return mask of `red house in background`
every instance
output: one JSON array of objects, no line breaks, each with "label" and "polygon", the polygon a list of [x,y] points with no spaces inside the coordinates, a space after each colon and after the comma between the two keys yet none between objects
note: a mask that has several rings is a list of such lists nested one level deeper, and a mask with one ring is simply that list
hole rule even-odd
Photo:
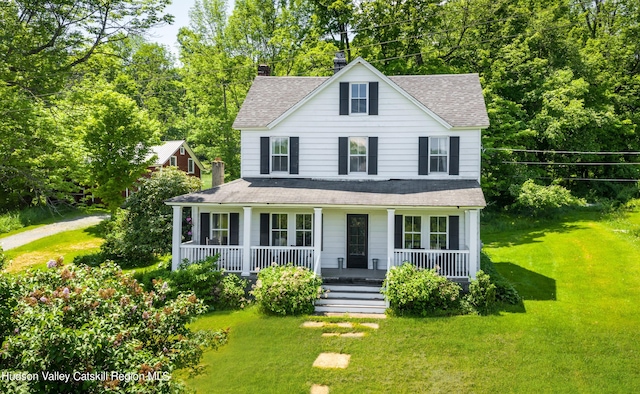
[{"label": "red house in background", "polygon": [[163,144],[151,147],[152,152],[149,155],[156,155],[157,159],[153,166],[149,167],[152,172],[155,171],[160,167],[175,166],[190,175],[201,178],[201,174],[204,168],[193,152],[189,147],[185,140],[174,140],[172,141],[165,141]]}]

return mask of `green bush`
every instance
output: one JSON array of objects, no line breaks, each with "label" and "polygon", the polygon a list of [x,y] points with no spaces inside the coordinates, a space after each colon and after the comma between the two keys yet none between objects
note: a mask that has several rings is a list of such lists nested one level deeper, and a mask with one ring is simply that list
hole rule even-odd
[{"label": "green bush", "polygon": [[309,314],[314,312],[314,302],[322,295],[322,279],[304,267],[297,267],[289,264],[285,266],[274,265],[260,270],[257,281],[251,292],[260,310],[264,313],[278,315],[288,315]]},{"label": "green bush", "polygon": [[[226,342],[227,331],[204,331],[192,332],[186,325],[207,309],[193,293],[181,293],[175,299],[167,298],[167,282],[157,281],[154,291],[146,291],[129,275],[125,274],[112,262],[96,268],[85,266],[61,266],[60,262],[51,261],[45,271],[30,271],[17,278],[13,299],[16,305],[11,308],[11,330],[5,338],[0,354],[2,371],[22,371],[30,373],[56,372],[68,374],[92,372],[107,372],[106,380],[98,378],[88,380],[72,379],[67,382],[41,380],[27,382],[26,392],[100,393],[105,392],[136,393],[174,393],[187,391],[176,378],[166,379],[179,368],[196,368],[205,348],[216,348]],[[110,374],[110,370],[125,374],[154,374],[160,379],[121,379]],[[9,383],[0,380],[0,391],[14,390]]]},{"label": "green bush", "polygon": [[428,316],[441,315],[449,315],[458,313],[460,309],[460,286],[437,274],[435,270],[428,270],[418,269],[411,264],[406,263],[401,266],[395,267],[388,271],[384,281],[382,290],[390,304],[391,311],[398,315]]},{"label": "green bush", "polygon": [[536,184],[533,180],[529,179],[521,185],[515,185],[510,188],[510,192],[517,199],[513,207],[519,210],[536,213],[541,213],[546,210],[574,206],[585,206],[586,202],[582,199],[574,197],[569,190],[561,186],[557,185],[544,186]]},{"label": "green bush", "polygon": [[0,247],[0,271],[2,271],[8,264],[9,263],[7,258],[1,245]]},{"label": "green bush", "polygon": [[469,292],[463,298],[464,305],[467,312],[476,312],[480,314],[489,314],[495,311],[497,306],[496,301],[496,286],[492,283],[489,275],[488,275],[481,270],[476,273],[476,279],[472,280],[469,285]]},{"label": "green bush", "polygon": [[496,287],[496,299],[497,301],[509,304],[516,305],[521,302],[521,298],[519,294],[512,284],[498,272],[489,257],[485,254],[481,252],[481,270],[490,276],[492,282]]},{"label": "green bush", "polygon": [[107,234],[101,250],[106,258],[113,260],[123,267],[135,267],[147,265],[154,261],[156,256],[171,253],[173,208],[163,203],[167,199],[201,189],[201,183],[198,178],[192,177],[177,169],[169,167],[152,174],[150,178],[141,180],[139,190],[130,196],[126,201],[123,209],[118,210],[109,224]]},{"label": "green bush", "polygon": [[167,264],[155,270],[134,275],[146,288],[151,288],[159,279],[167,282],[169,287],[168,295],[172,296],[185,291],[191,291],[211,309],[222,310],[244,308],[248,302],[246,294],[247,281],[233,274],[226,274],[217,267],[217,255],[200,262],[189,264],[185,261],[177,271],[170,271],[170,266]]}]

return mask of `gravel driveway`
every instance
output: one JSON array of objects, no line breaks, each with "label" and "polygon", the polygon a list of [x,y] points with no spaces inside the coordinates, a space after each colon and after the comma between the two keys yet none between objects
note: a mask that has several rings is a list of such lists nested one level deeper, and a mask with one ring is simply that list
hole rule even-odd
[{"label": "gravel driveway", "polygon": [[14,235],[0,239],[0,245],[5,250],[10,250],[29,243],[44,237],[65,231],[67,231],[89,227],[97,224],[110,216],[105,214],[106,215],[97,215],[85,216],[80,218],[70,219],[40,227]]}]

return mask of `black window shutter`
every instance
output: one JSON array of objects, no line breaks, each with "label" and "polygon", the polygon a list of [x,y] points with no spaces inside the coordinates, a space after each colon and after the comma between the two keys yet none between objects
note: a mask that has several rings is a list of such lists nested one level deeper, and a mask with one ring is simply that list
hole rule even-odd
[{"label": "black window shutter", "polygon": [[429,155],[429,137],[419,137],[419,154],[418,175],[428,175]]},{"label": "black window shutter", "polygon": [[348,174],[348,137],[339,137],[339,175],[344,175]]},{"label": "black window shutter", "polygon": [[270,137],[261,137],[260,142],[260,174],[269,174],[270,164]]},{"label": "black window shutter", "polygon": [[339,114],[342,115],[349,115],[349,83],[347,82],[341,82],[340,85],[339,110]]},{"label": "black window shutter", "polygon": [[369,137],[368,142],[368,150],[369,148],[368,157],[368,175],[377,175],[378,171],[378,137]]},{"label": "black window shutter", "polygon": [[232,245],[239,245],[239,213],[230,213],[229,230],[230,234],[229,235],[229,244]]},{"label": "black window shutter", "polygon": [[449,175],[459,175],[459,165],[460,137],[456,136],[455,137],[451,136],[449,140],[450,148],[449,146],[450,151],[449,168]]},{"label": "black window shutter", "polygon": [[260,216],[260,246],[269,246],[269,214],[267,213],[261,213]]},{"label": "black window shutter", "polygon": [[290,137],[289,143],[290,167],[290,174],[299,174],[299,137]]},{"label": "black window shutter", "polygon": [[378,82],[369,82],[369,115],[378,115]]},{"label": "black window shutter", "polygon": [[397,249],[403,249],[403,216],[401,215],[395,215],[394,236],[394,248]]},{"label": "black window shutter", "polygon": [[449,216],[449,250],[459,250],[459,216]]},{"label": "black window shutter", "polygon": [[210,235],[210,213],[201,213],[200,216],[200,245],[205,245],[207,244],[207,240]]}]

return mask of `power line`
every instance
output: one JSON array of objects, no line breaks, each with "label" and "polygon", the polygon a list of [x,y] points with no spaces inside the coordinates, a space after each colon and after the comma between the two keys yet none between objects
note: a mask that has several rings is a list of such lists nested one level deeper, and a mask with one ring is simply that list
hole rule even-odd
[{"label": "power line", "polygon": [[577,178],[565,177],[561,178],[547,177],[538,177],[518,176],[514,177],[521,178],[533,179],[550,180],[556,180],[579,181],[590,181],[613,182],[640,182],[640,179],[629,179],[623,178],[619,179],[613,178]]},{"label": "power line", "polygon": [[547,162],[535,162],[513,161],[503,161],[502,164],[513,164],[536,165],[553,165],[564,166],[568,165],[570,166],[574,165],[579,166],[604,166],[625,165],[640,165],[640,163],[621,162],[619,163],[603,162],[581,163],[569,163]]},{"label": "power line", "polygon": [[640,155],[640,152],[636,151],[621,151],[613,152],[591,151],[575,151],[553,150],[541,150],[523,149],[501,148],[483,148],[483,150],[488,151],[506,151],[515,152],[538,153],[563,154],[574,154],[597,155]]}]

